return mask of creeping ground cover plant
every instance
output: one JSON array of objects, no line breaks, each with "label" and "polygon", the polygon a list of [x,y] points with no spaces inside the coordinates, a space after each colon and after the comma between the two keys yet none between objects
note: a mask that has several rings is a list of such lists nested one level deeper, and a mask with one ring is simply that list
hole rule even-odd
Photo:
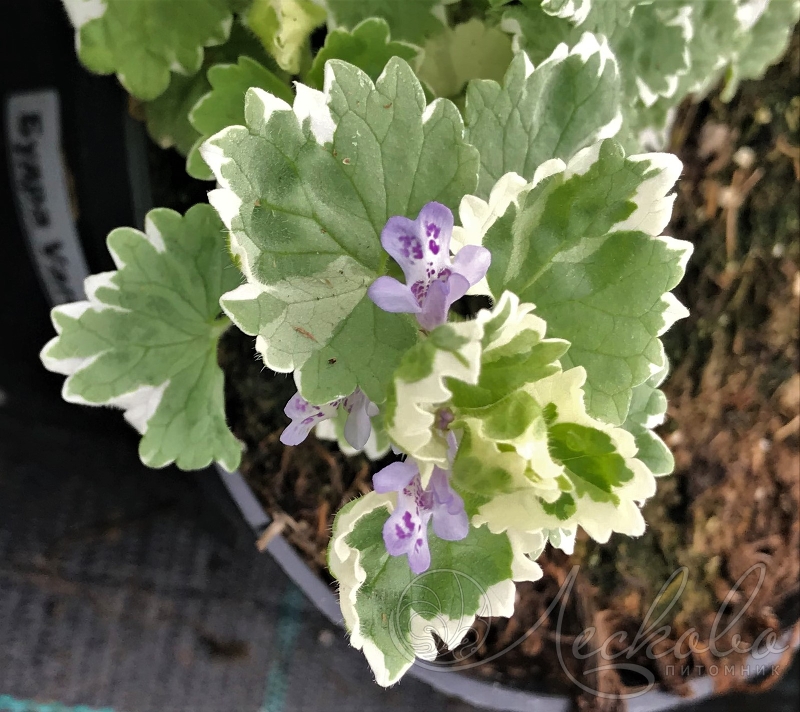
[{"label": "creeping ground cover plant", "polygon": [[644,148],[687,92],[702,92],[720,75],[732,82],[759,74],[779,54],[800,2],[542,0],[465,2],[365,0],[63,0],[75,27],[78,55],[93,72],[114,73],[143,107],[151,136],[186,155],[189,174],[208,183],[208,202],[181,214],[161,208],[149,212],[143,231],[120,227],[107,239],[117,270],[87,278],[85,300],[53,309],[56,336],[41,351],[45,367],[67,376],[63,393],[69,402],[120,407],[142,436],[139,454],[147,465],[199,469],[214,461],[233,471],[243,449],[226,425],[222,371],[215,360],[219,336],[232,326],[251,336],[266,369],[292,375],[298,392],[285,404],[284,445],[302,447],[311,432],[375,459],[391,456],[372,474],[372,490],[336,512],[328,554],[351,644],[364,652],[380,685],[392,685],[415,663],[457,645],[477,615],[512,616],[516,582],[541,578],[536,560],[548,543],[570,553],[579,528],[598,542],[645,532],[642,506],[673,467],[672,455],[653,430],[664,418],[667,403],[659,388],[669,369],[660,336],[687,311],[670,293],[682,278],[692,246],[665,234],[682,166],[676,156]]}]

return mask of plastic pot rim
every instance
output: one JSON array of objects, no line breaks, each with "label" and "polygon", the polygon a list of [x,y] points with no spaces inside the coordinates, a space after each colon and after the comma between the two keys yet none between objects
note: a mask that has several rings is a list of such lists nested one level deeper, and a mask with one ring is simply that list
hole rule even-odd
[{"label": "plastic pot rim", "polygon": [[[483,681],[450,669],[437,669],[416,661],[407,674],[428,684],[438,691],[484,709],[511,712],[571,712],[571,699],[565,696],[522,690],[500,683]],[[308,565],[284,537],[278,533],[265,547],[281,568],[315,606],[333,624],[344,631],[344,623],[335,593]],[[707,675],[688,682],[692,696],[684,697],[655,688],[627,699],[628,712],[666,712],[714,696],[713,679]],[[272,521],[239,471],[229,472],[217,464],[216,469],[224,485],[255,537],[259,536]],[[782,653],[770,653],[756,659],[751,655],[744,664],[748,667],[767,669],[780,661]],[[800,641],[787,630],[779,641],[798,648]]]}]

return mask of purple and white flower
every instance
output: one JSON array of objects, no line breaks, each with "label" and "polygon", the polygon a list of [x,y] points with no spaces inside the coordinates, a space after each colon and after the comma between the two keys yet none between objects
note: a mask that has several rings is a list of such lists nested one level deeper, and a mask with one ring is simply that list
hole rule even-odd
[{"label": "purple and white flower", "polygon": [[358,387],[351,395],[320,405],[312,405],[297,393],[286,404],[284,412],[292,421],[281,434],[280,440],[285,445],[297,445],[304,441],[312,428],[319,423],[337,416],[340,408],[344,408],[348,415],[344,430],[345,438],[350,445],[357,450],[363,449],[367,442],[371,433],[371,418],[378,414],[378,408]]},{"label": "purple and white flower", "polygon": [[393,463],[373,475],[373,488],[377,493],[397,492],[397,502],[393,512],[387,520],[383,529],[383,538],[388,553],[393,556],[406,555],[412,572],[419,575],[430,567],[431,557],[428,541],[428,524],[432,520],[434,534],[443,540],[456,541],[465,538],[469,530],[469,523],[462,498],[450,487],[449,472],[435,467],[427,488],[422,487],[418,466],[409,458],[405,461]]},{"label": "purple and white flower", "polygon": [[446,206],[432,201],[422,208],[416,220],[400,216],[391,217],[382,231],[381,242],[384,248],[402,268],[406,281],[406,285],[389,276],[380,277],[369,287],[368,296],[378,307],[388,312],[415,313],[421,328],[430,330],[446,322],[450,306],[465,294],[469,288],[483,279],[490,265],[491,255],[486,248],[476,245],[463,246],[453,259],[450,255],[450,241],[454,223],[452,212]]}]

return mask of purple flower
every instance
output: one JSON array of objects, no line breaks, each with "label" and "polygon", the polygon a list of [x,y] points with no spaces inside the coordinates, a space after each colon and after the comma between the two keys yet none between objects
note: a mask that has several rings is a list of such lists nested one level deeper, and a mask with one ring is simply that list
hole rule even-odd
[{"label": "purple flower", "polygon": [[491,256],[488,250],[480,246],[465,245],[451,261],[450,240],[454,222],[452,213],[446,206],[432,201],[423,207],[415,221],[401,216],[391,217],[382,231],[381,244],[404,271],[406,285],[389,276],[380,277],[369,287],[368,296],[378,307],[388,312],[414,313],[423,329],[430,330],[446,322],[450,306],[465,294],[469,288],[482,280],[490,266]]},{"label": "purple flower", "polygon": [[292,421],[281,435],[280,440],[284,445],[296,445],[304,441],[312,428],[320,422],[335,417],[340,407],[345,409],[348,415],[344,431],[345,438],[350,445],[357,450],[363,449],[371,433],[371,423],[370,418],[378,414],[378,409],[358,387],[351,395],[320,405],[312,405],[297,393],[286,404],[284,412]]},{"label": "purple flower", "polygon": [[428,542],[428,523],[432,518],[434,535],[444,540],[455,541],[465,538],[469,530],[469,523],[462,499],[449,485],[449,472],[435,467],[427,488],[422,488],[418,466],[411,460],[393,463],[373,475],[373,485],[376,492],[383,493],[394,491],[398,493],[396,507],[383,527],[383,536],[387,552],[393,556],[407,555],[410,568],[417,575],[429,569],[431,558]]}]

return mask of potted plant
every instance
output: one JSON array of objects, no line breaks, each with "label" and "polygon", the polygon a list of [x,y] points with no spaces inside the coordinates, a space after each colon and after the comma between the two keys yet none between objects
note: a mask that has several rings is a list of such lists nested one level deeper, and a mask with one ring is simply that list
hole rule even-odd
[{"label": "potted plant", "polygon": [[[539,0],[363,2],[292,0],[151,0],[64,0],[76,30],[78,56],[91,71],[117,74],[159,145],[184,152],[189,176],[217,182],[204,203],[181,214],[159,207],[148,214],[144,232],[122,227],[108,235],[108,249],[118,269],[87,278],[85,299],[52,310],[57,336],[41,351],[45,367],[67,376],[63,392],[67,401],[119,407],[142,435],[139,455],[148,466],[239,468],[246,438],[244,472],[274,519],[263,539],[292,528],[307,564],[337,580],[340,610],[353,645],[363,651],[380,685],[394,684],[420,659],[527,679],[562,670],[548,693],[582,689],[599,705],[634,699],[660,680],[680,692],[682,642],[694,664],[701,653],[674,610],[691,565],[664,577],[653,606],[631,599],[628,619],[595,616],[599,593],[564,562],[574,549],[601,572],[602,543],[625,561],[625,537],[647,537],[642,507],[675,464],[670,450],[655,432],[668,406],[660,387],[670,367],[659,336],[688,312],[671,293],[685,271],[693,245],[663,234],[672,213],[681,160],[659,150],[676,107],[687,93],[704,94],[725,74],[727,95],[745,78],[759,76],[786,46],[800,3],[680,2],[651,4]],[[557,641],[538,676],[503,666],[535,629],[513,624],[543,603],[545,627]],[[669,621],[667,634],[631,650],[630,625]],[[491,705],[483,687],[453,676],[427,674],[438,683]],[[730,665],[777,643],[777,633],[772,640],[748,630]],[[267,525],[239,479],[226,478],[258,527]],[[624,653],[628,662],[583,669],[582,659],[614,660]],[[588,619],[604,622],[593,641],[580,624]],[[478,618],[493,620],[494,632],[481,636]],[[699,641],[715,640],[713,630],[694,630]],[[719,637],[742,635],[734,620]]]}]

